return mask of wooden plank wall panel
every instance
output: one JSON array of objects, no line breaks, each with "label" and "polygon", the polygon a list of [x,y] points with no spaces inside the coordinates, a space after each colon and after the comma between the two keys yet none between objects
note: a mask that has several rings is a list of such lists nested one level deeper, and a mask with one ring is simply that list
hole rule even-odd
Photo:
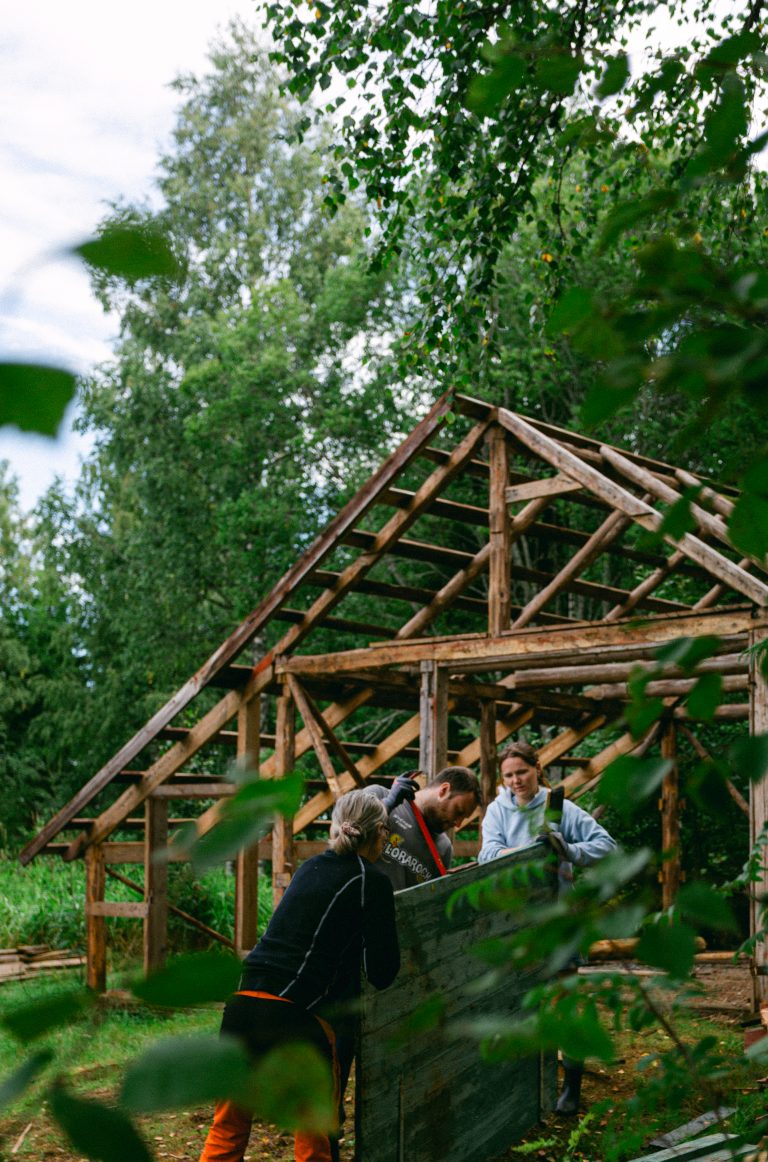
[{"label": "wooden plank wall panel", "polygon": [[[495,1014],[514,1017],[533,978],[512,974],[493,990],[477,993],[471,989],[483,969],[471,949],[477,941],[508,934],[517,926],[508,912],[476,912],[463,900],[446,916],[446,905],[457,889],[492,875],[486,864],[395,894],[402,967],[396,982],[381,994],[368,987],[364,992],[360,1057],[357,1068],[357,1156],[371,1162],[488,1162],[538,1122],[542,1108],[552,1108],[556,1075],[550,1060],[532,1059],[491,1063],[482,1061],[477,1043],[451,1029],[459,1021]],[[403,1022],[419,1004],[435,996],[444,999],[446,1015],[438,1027],[420,1031],[405,1029]],[[493,872],[523,862],[531,853],[516,853],[493,864]],[[552,889],[541,886],[542,900]]]}]

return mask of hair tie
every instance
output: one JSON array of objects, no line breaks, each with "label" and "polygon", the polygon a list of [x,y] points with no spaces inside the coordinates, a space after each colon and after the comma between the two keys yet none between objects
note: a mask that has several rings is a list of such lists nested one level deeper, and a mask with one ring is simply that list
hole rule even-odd
[{"label": "hair tie", "polygon": [[345,821],[341,823],[340,828],[341,833],[349,837],[356,838],[361,836],[362,832],[359,826],[349,821]]}]

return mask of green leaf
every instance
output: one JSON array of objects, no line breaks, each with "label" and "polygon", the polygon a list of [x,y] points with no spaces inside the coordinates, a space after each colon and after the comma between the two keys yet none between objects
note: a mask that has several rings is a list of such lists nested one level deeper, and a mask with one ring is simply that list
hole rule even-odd
[{"label": "green leaf", "polygon": [[581,421],[585,428],[592,429],[599,426],[618,412],[621,408],[632,405],[639,391],[639,384],[628,387],[617,388],[603,382],[590,386],[580,410]]},{"label": "green leaf", "polygon": [[539,57],[536,68],[536,83],[540,88],[566,96],[572,93],[584,66],[583,57],[573,57],[560,52]]},{"label": "green leaf", "polygon": [[155,1042],[125,1070],[119,1101],[125,1108],[135,1113],[148,1113],[204,1104],[227,1098],[241,1100],[248,1090],[252,1066],[246,1050],[238,1038],[201,1034],[196,1036],[164,1038]]},{"label": "green leaf", "polygon": [[37,364],[2,362],[0,366],[0,425],[12,424],[24,431],[36,432],[48,436],[55,436],[67,406],[75,394],[76,378],[74,374],[63,369]]},{"label": "green leaf", "polygon": [[0,1110],[9,1105],[22,1095],[29,1086],[39,1075],[52,1059],[54,1055],[52,1049],[44,1049],[33,1054],[9,1076],[0,1085]]},{"label": "green leaf", "polygon": [[247,1105],[257,1111],[261,1118],[282,1128],[291,1130],[299,1128],[320,1133],[332,1130],[336,1123],[337,1113],[330,1066],[315,1047],[308,1044],[294,1043],[278,1047],[265,1056],[249,1079]]},{"label": "green leaf", "polygon": [[300,774],[296,773],[280,779],[253,780],[242,785],[224,804],[219,822],[207,833],[192,843],[173,845],[189,851],[196,873],[200,874],[212,867],[233,857],[241,850],[252,845],[271,830],[275,814],[293,815],[298,810],[303,791],[303,780]]},{"label": "green leaf", "polygon": [[636,952],[638,959],[667,973],[675,979],[681,979],[689,972],[694,962],[695,948],[695,932],[685,924],[660,922],[648,926],[641,935]]},{"label": "green leaf", "polygon": [[679,892],[674,905],[684,919],[698,925],[726,931],[737,931],[738,927],[729,903],[719,892],[709,885],[702,882],[697,882],[684,885]]},{"label": "green leaf", "polygon": [[717,708],[720,704],[723,684],[721,675],[717,673],[707,673],[700,676],[695,685],[686,698],[686,704],[691,715],[695,718],[708,721],[712,719]]},{"label": "green leaf", "polygon": [[638,740],[664,713],[665,705],[662,699],[643,697],[631,701],[625,708],[624,716],[633,737]]},{"label": "green leaf", "polygon": [[183,1007],[189,1005],[226,1000],[237,988],[242,971],[242,962],[238,957],[222,952],[214,951],[175,957],[162,968],[131,986],[133,993],[148,1004],[172,1007]]},{"label": "green leaf", "polygon": [[55,1086],[49,1093],[51,1112],[77,1151],[98,1162],[153,1162],[149,1150],[130,1119],[122,1112],[99,1103],[74,1097],[61,1086]]},{"label": "green leaf", "polygon": [[626,84],[630,76],[629,61],[626,54],[618,54],[608,60],[606,68],[596,90],[597,98],[604,99],[620,91]]},{"label": "green leaf", "polygon": [[489,73],[476,76],[469,85],[466,100],[466,106],[479,117],[493,117],[511,91],[519,87],[526,73],[526,65],[523,59],[514,55],[507,55],[498,61]]},{"label": "green leaf", "polygon": [[699,66],[700,68],[724,69],[733,67],[746,56],[761,49],[762,45],[761,39],[758,33],[753,31],[747,31],[729,37],[713,48]]},{"label": "green leaf", "polygon": [[729,519],[729,535],[734,546],[746,554],[761,559],[768,553],[768,500],[749,492],[742,492]]},{"label": "green leaf", "polygon": [[688,772],[685,781],[686,794],[693,802],[715,818],[722,818],[724,812],[729,810],[731,802],[725,782],[727,775],[725,768],[718,762],[704,761]]},{"label": "green leaf", "polygon": [[568,333],[591,318],[594,312],[594,306],[591,294],[583,288],[573,287],[565,291],[557,301],[548,319],[547,330],[549,334]]},{"label": "green leaf", "polygon": [[106,226],[100,235],[73,248],[71,252],[84,260],[87,264],[109,276],[123,278],[130,282],[152,277],[179,278],[181,270],[164,232],[152,225],[132,226],[121,224],[111,224]]},{"label": "green leaf", "polygon": [[679,196],[675,190],[654,190],[644,197],[621,203],[609,215],[601,231],[599,245],[601,250],[605,250],[625,231],[633,228],[642,220],[653,217],[677,205]]},{"label": "green leaf", "polygon": [[730,73],[723,80],[720,99],[705,120],[704,133],[707,143],[714,154],[723,158],[732,152],[738,140],[746,134],[748,126],[748,114],[746,97],[741,80],[734,74]]},{"label": "green leaf", "polygon": [[70,1023],[80,1017],[85,1010],[93,1004],[93,996],[84,990],[77,990],[58,993],[24,1005],[3,1014],[0,1023],[15,1037],[24,1043],[28,1043],[57,1027]]},{"label": "green leaf", "polygon": [[700,638],[681,637],[663,645],[655,651],[655,659],[664,666],[675,666],[679,668],[687,675],[691,675],[699,663],[703,660],[715,656],[720,645],[720,638],[714,635],[705,635]]},{"label": "green leaf", "polygon": [[624,818],[628,818],[652,795],[658,790],[665,776],[673,766],[669,759],[649,758],[640,758],[629,754],[617,759],[607,767],[602,776],[598,789],[598,800],[614,807]]},{"label": "green leaf", "polygon": [[700,487],[696,487],[685,490],[678,501],[669,506],[664,514],[663,519],[656,535],[660,539],[667,535],[677,540],[698,527],[690,507],[701,491]]},{"label": "green leaf", "polygon": [[604,1061],[611,1061],[614,1056],[614,1046],[610,1037],[593,1014],[565,1012],[560,1005],[555,1012],[541,1014],[540,1028],[546,1042],[562,1049],[563,1054],[581,1062],[588,1056]]},{"label": "green leaf", "polygon": [[768,733],[741,738],[730,747],[728,753],[728,759],[733,769],[745,774],[752,783],[758,783],[768,776]]}]

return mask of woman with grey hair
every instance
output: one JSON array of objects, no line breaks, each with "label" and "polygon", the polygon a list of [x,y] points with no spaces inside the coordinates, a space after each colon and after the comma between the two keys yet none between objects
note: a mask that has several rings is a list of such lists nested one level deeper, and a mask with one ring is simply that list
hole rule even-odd
[{"label": "woman with grey hair", "polygon": [[[333,809],[328,850],[301,863],[261,939],[245,960],[239,991],[226,1003],[221,1033],[242,1039],[254,1059],[287,1042],[312,1043],[328,1062],[338,1085],[334,1030],[322,1014],[359,993],[361,967],[375,988],[385,988],[394,980],[400,964],[392,887],[386,876],[373,865],[380,856],[388,835],[387,813],[381,802],[365,788],[341,796]],[[220,1101],[199,1162],[241,1162],[250,1136],[252,1113],[230,1101]],[[334,1136],[298,1131],[295,1136],[296,1162],[335,1162],[339,1148]]]}]

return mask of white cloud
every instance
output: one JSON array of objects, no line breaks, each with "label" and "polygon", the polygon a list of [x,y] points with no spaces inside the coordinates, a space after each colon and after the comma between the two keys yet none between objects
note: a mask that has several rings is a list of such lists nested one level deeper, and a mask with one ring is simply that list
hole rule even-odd
[{"label": "white cloud", "polygon": [[[117,321],[105,317],[91,295],[85,272],[60,252],[92,235],[111,200],[150,198],[158,155],[168,145],[177,98],[169,85],[178,73],[203,71],[208,47],[234,15],[256,25],[257,9],[252,0],[138,0],[124,7],[94,0],[31,0],[4,10],[0,42],[0,107],[7,111],[0,148],[0,358],[58,362],[82,373],[107,356]],[[57,473],[72,482],[86,443],[69,431],[54,442],[0,428],[0,459],[7,459],[19,480],[22,504],[29,508]]]}]

